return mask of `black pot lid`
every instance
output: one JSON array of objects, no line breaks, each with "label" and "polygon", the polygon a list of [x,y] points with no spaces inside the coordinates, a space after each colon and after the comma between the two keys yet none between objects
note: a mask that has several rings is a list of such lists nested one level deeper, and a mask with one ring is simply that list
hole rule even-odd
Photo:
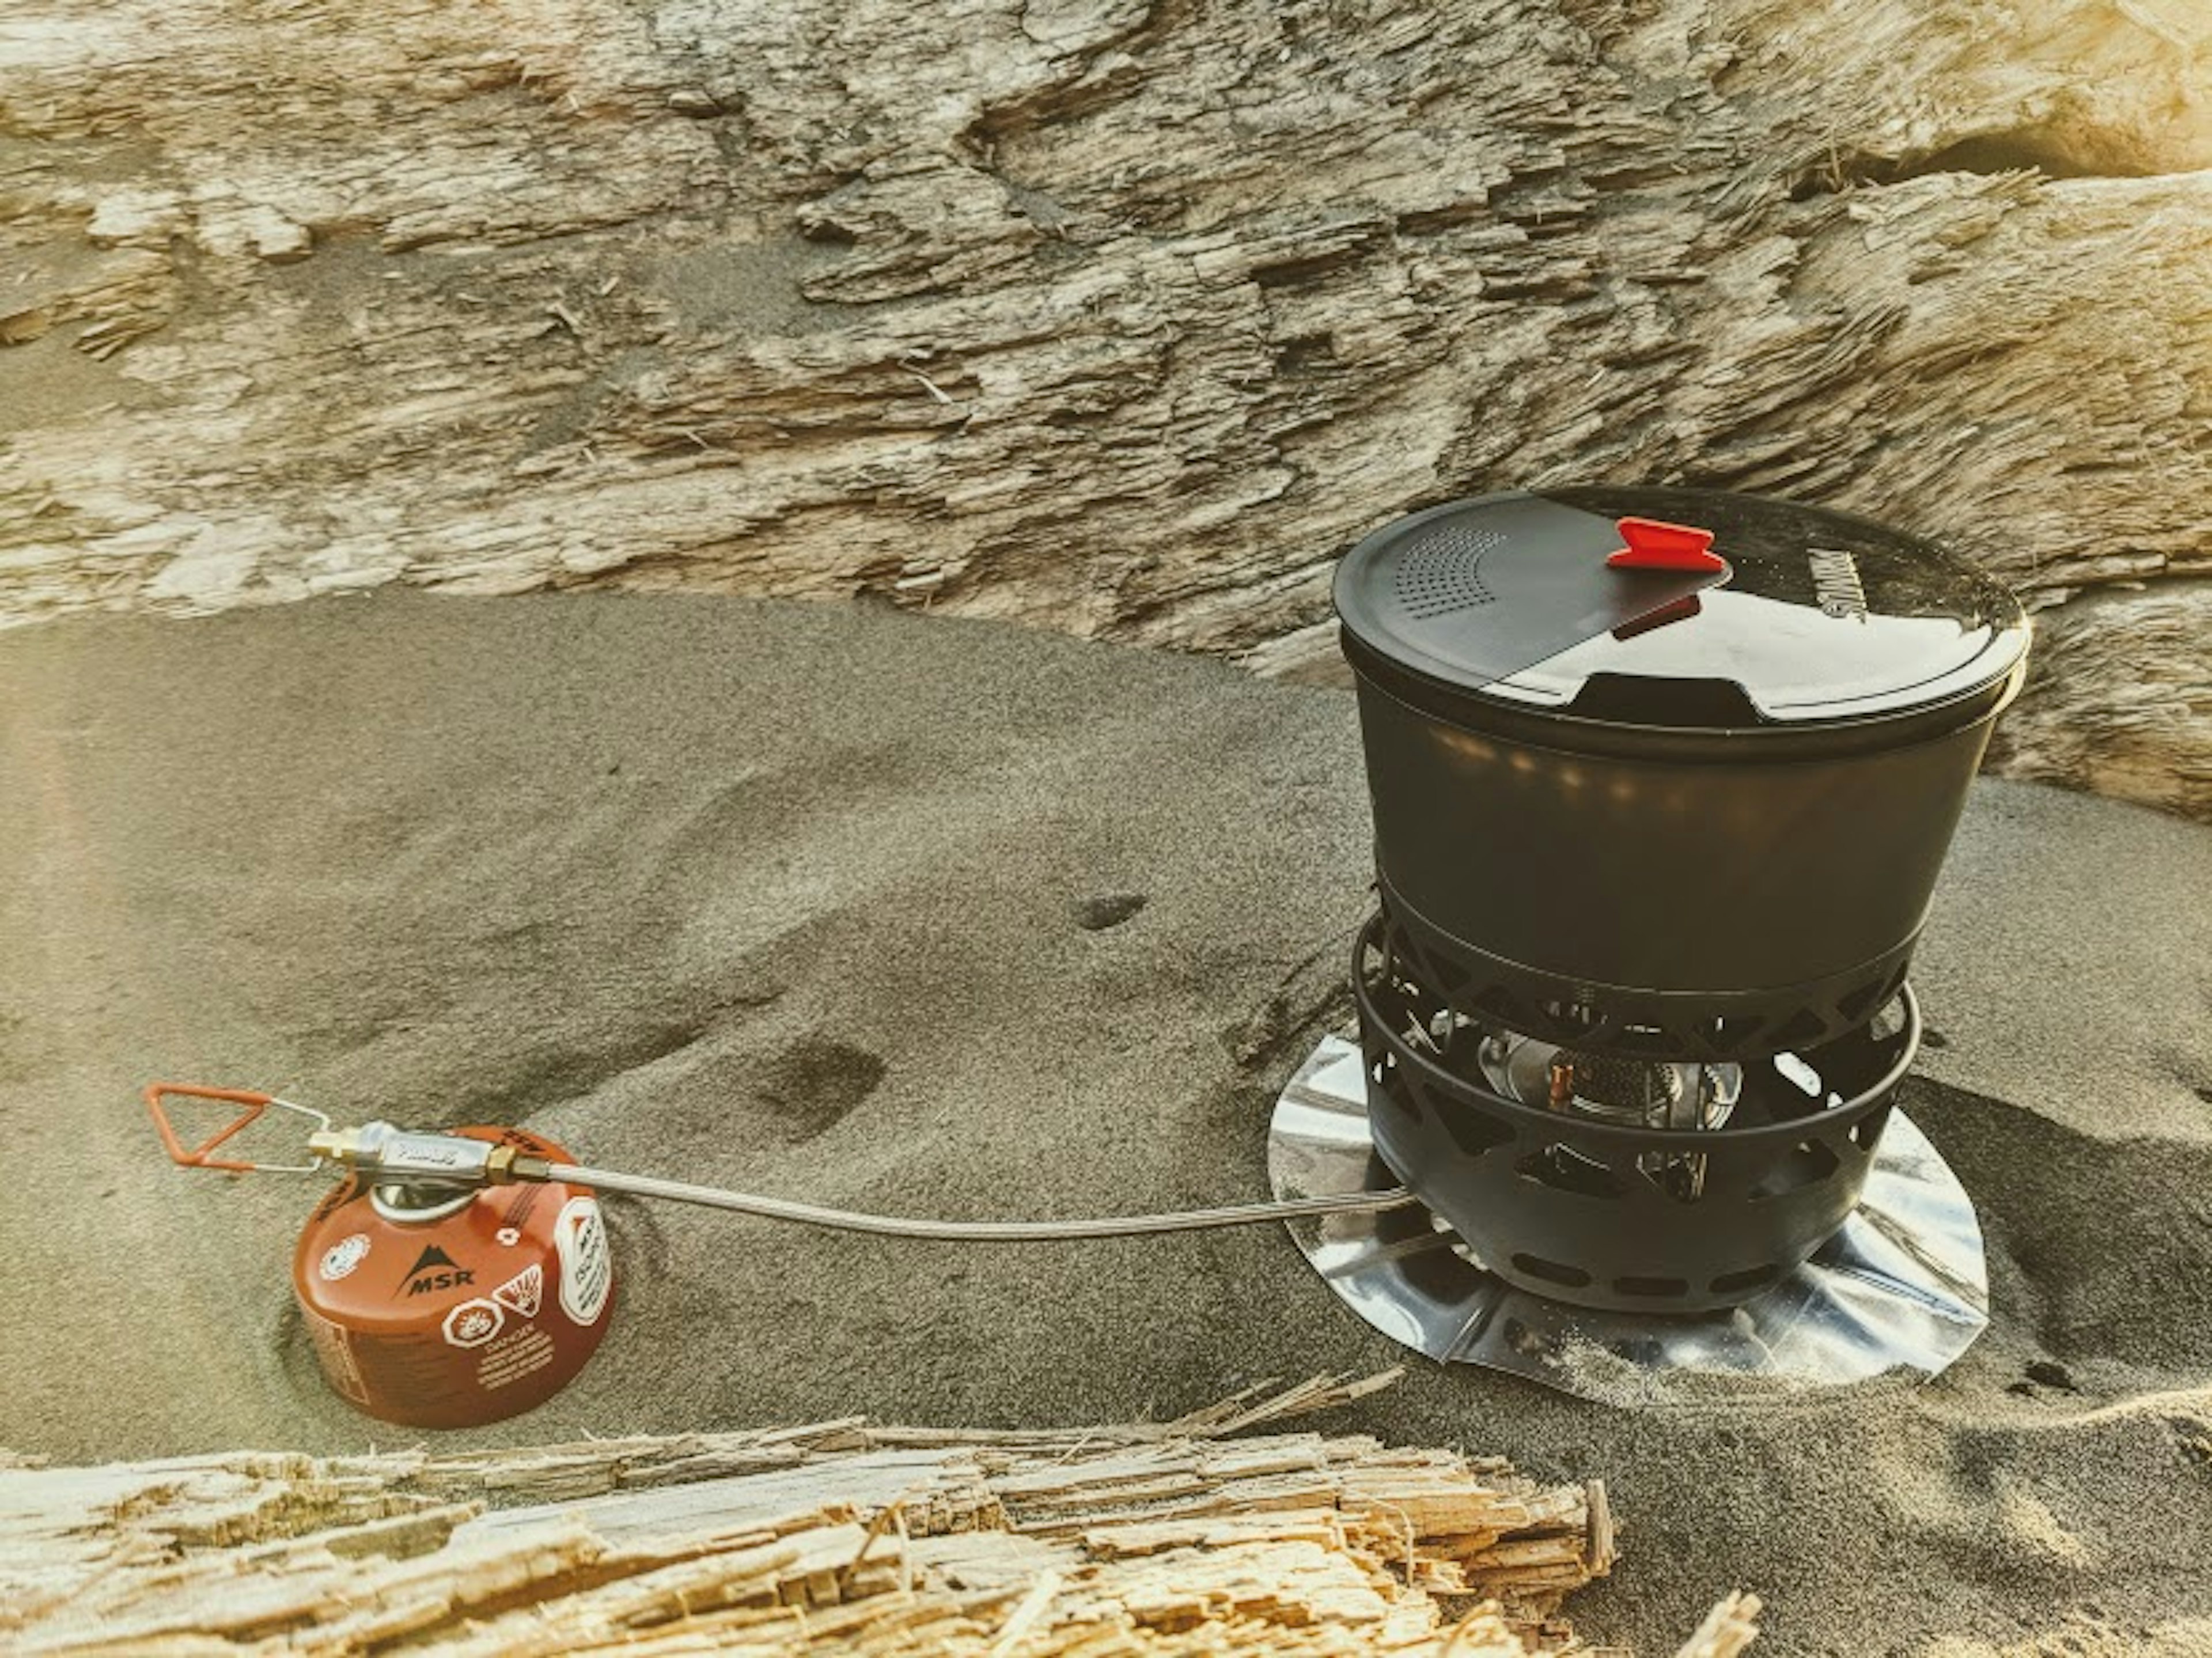
[{"label": "black pot lid", "polygon": [[[2030,632],[2021,604],[2002,584],[1936,545],[1857,516],[1766,498],[1700,489],[1592,487],[1493,495],[1451,503],[1401,519],[1363,540],[1340,564],[1334,604],[1350,640],[1389,664],[1449,689],[1507,704],[1622,723],[1729,726],[1878,719],[1953,702],[1997,685],[2020,664]],[[1710,559],[1695,551],[1703,537],[1674,537],[1669,525],[1711,531]],[[1617,565],[1607,558],[1632,540],[1636,550]],[[1655,521],[1657,527],[1622,529],[1620,519]]]}]

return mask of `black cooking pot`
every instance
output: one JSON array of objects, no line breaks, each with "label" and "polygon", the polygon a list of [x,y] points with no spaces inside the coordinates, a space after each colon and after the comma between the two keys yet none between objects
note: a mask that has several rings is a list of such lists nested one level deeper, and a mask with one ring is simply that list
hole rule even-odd
[{"label": "black cooking pot", "polygon": [[[1802,1047],[1854,1027],[1896,993],[1991,724],[2021,683],[2030,630],[2021,604],[2003,586],[1936,546],[1863,519],[1787,502],[1704,490],[1587,488],[1455,501],[1395,523],[1356,546],[1335,577],[1344,651],[1357,673],[1382,897],[1425,979],[1462,1012],[1582,1048],[1712,1058]],[[1624,517],[1709,531],[1722,571],[1614,565]]]}]

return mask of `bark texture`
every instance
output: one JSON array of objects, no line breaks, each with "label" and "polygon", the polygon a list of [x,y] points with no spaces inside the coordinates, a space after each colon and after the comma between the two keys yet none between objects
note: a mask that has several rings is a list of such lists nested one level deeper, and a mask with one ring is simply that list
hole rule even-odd
[{"label": "bark texture", "polygon": [[1312,0],[514,0],[459,8],[427,0],[27,0],[0,31],[0,616],[16,620],[95,608],[207,609],[404,580],[483,592],[586,583],[857,595],[1237,656],[1264,672],[1325,671],[1329,564],[1363,531],[1417,505],[1486,488],[1590,479],[1703,482],[1839,503],[1955,539],[2045,606],[2037,679],[2003,738],[2007,766],[2212,816],[2212,15],[2192,0],[1520,0],[1352,7]]}]

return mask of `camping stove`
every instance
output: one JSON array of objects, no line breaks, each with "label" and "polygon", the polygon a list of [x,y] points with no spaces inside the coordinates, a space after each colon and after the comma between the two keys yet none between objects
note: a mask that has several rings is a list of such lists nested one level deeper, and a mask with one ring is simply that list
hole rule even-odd
[{"label": "camping stove", "polygon": [[1378,909],[1359,934],[1352,966],[1358,1048],[1324,1044],[1286,1091],[1276,1115],[1273,1172],[1279,1193],[1405,1185],[1427,1209],[1300,1222],[1299,1243],[1334,1287],[1378,1327],[1435,1357],[1482,1359],[1589,1392],[1608,1366],[1716,1368],[1841,1379],[1903,1364],[1940,1370],[1986,1321],[1986,1284],[1973,1210],[1937,1154],[1895,1109],[1921,1031],[1906,971],[1969,781],[2024,671],[2028,624],[2009,592],[1939,549],[1867,520],[1787,503],[1699,490],[1577,489],[1454,502],[1386,527],[1346,556],[1335,586],[1345,652],[1355,671],[1375,827]]}]

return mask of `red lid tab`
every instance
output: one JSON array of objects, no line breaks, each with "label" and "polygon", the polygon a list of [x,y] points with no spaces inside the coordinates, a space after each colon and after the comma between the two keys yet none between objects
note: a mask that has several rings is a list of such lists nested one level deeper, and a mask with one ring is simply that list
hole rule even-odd
[{"label": "red lid tab", "polygon": [[1724,559],[1709,550],[1715,536],[1712,531],[1638,517],[1623,517],[1616,524],[1626,544],[1612,554],[1606,562],[1611,568],[1696,571],[1724,571],[1729,568]]}]

